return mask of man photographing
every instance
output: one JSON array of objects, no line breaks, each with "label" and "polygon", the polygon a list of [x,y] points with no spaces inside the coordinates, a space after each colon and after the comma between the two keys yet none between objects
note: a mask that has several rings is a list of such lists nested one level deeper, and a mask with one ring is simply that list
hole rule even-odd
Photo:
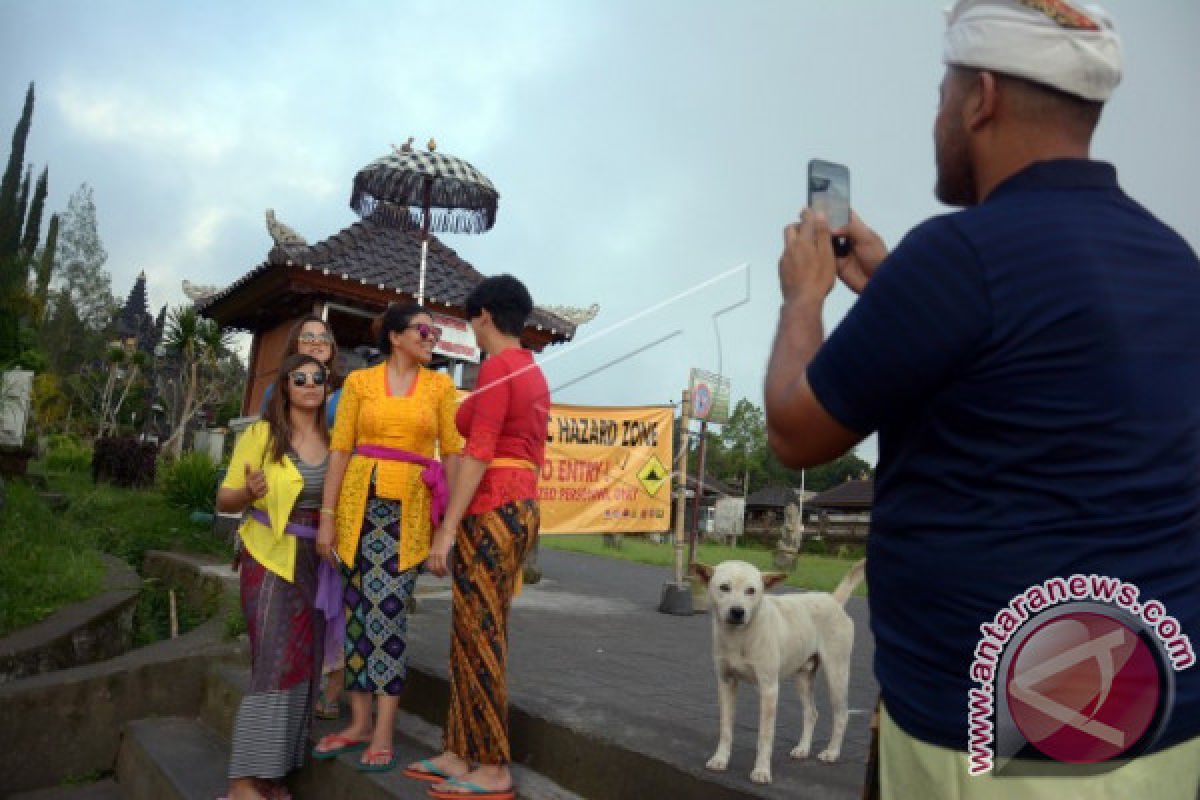
[{"label": "man photographing", "polygon": [[[1113,166],[1089,159],[1092,135],[1122,72],[1121,42],[1105,12],[1057,0],[960,0],[949,14],[944,51],[946,70],[934,132],[939,200],[964,210],[922,222],[891,252],[857,216],[839,232],[812,213],[786,228],[780,275],[783,303],[764,390],[770,443],[781,461],[794,468],[824,463],[878,430],[880,451],[867,563],[876,675],[881,688],[880,772],[884,798],[1117,797],[1195,798],[1200,780],[1200,666],[1175,671],[1169,706],[1136,760],[1108,772],[1062,767],[1049,778],[968,775],[969,697],[980,628],[1031,586],[1069,575],[1113,576],[1162,604],[1187,636],[1200,637],[1200,266],[1189,244],[1121,191]],[[837,277],[861,297],[827,341],[821,325],[822,306]],[[1079,701],[1083,717],[1129,699],[1101,689]],[[831,234],[848,236],[854,248],[846,258],[834,258]],[[1047,743],[1022,730],[1045,753]]]}]

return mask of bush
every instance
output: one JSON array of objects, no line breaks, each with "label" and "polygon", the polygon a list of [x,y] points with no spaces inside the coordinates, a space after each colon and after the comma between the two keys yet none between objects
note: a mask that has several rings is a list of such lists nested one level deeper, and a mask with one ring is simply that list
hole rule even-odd
[{"label": "bush", "polygon": [[91,466],[92,453],[88,447],[76,437],[66,434],[55,434],[48,437],[47,449],[44,463],[47,470],[56,472],[77,473],[86,473]]},{"label": "bush", "polygon": [[220,473],[220,468],[212,462],[206,454],[194,452],[184,455],[172,463],[164,465],[162,476],[162,485],[165,496],[171,504],[192,510],[213,511]]},{"label": "bush", "polygon": [[92,471],[94,482],[103,480],[127,488],[144,487],[153,485],[155,479],[157,452],[157,445],[150,442],[143,442],[132,436],[115,436],[98,439],[95,443],[92,460]]}]

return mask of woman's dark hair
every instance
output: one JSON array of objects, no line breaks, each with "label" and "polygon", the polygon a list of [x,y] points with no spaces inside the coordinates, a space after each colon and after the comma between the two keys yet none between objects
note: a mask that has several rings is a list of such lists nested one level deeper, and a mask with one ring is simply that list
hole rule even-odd
[{"label": "woman's dark hair", "polygon": [[379,319],[377,326],[373,325],[373,329],[377,327],[379,340],[379,348],[384,355],[391,355],[392,348],[389,334],[393,332],[402,332],[407,329],[415,316],[423,314],[432,315],[427,309],[415,303],[395,304],[389,306]]},{"label": "woman's dark hair", "polygon": [[530,294],[522,282],[511,275],[503,274],[487,278],[472,290],[466,301],[467,319],[473,319],[484,310],[489,311],[497,329],[506,334],[519,337],[533,308],[533,301]]},{"label": "woman's dark hair", "polygon": [[340,388],[343,377],[337,374],[336,365],[339,350],[331,327],[327,321],[315,314],[310,314],[300,319],[294,324],[289,333],[287,343],[283,356],[285,358],[298,353],[299,338],[305,325],[312,322],[320,323],[327,334],[331,335],[330,350],[330,360],[326,366],[328,386],[332,389]]},{"label": "woman's dark hair", "polygon": [[[272,461],[280,463],[290,444],[292,432],[288,388],[292,373],[300,367],[308,365],[314,365],[325,372],[328,381],[329,369],[312,355],[293,354],[285,358],[275,379],[271,395],[263,418],[267,421],[270,429],[270,442],[268,449]],[[326,405],[327,395],[323,395],[320,407],[315,410],[317,428],[323,440],[329,442],[329,435],[327,425]]]}]

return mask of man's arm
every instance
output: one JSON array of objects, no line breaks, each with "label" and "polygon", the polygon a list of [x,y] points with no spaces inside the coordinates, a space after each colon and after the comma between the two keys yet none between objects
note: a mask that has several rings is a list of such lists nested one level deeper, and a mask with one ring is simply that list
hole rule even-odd
[{"label": "man's arm", "polygon": [[818,400],[807,380],[807,368],[824,342],[822,314],[825,299],[832,287],[835,273],[854,294],[861,293],[888,254],[883,240],[852,211],[849,225],[833,232],[850,240],[853,249],[839,261],[833,254],[830,231],[824,218],[805,212],[803,223],[785,228],[785,248],[778,267],[784,301],[768,367],[765,390],[768,443],[783,465],[793,468],[815,466],[839,457],[860,442],[865,436],[838,422]]}]

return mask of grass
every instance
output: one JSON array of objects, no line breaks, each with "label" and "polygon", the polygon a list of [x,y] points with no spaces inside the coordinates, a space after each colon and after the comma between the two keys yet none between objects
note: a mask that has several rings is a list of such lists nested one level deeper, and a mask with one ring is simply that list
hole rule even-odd
[{"label": "grass", "polygon": [[62,606],[81,601],[97,594],[103,589],[105,568],[98,552],[87,544],[87,540],[55,514],[30,486],[18,481],[6,483],[7,500],[0,514],[0,636],[38,622]]},{"label": "grass", "polygon": [[[606,545],[602,535],[544,535],[539,538],[539,546],[544,548],[619,559],[657,566],[671,566],[674,562],[674,549],[671,543],[657,544],[642,536],[623,536],[619,549]],[[802,553],[785,583],[792,587],[831,592],[836,587],[851,565],[862,554],[850,552],[844,557]],[[699,543],[697,547],[696,560],[712,565],[731,559],[746,561],[765,571],[775,571],[772,551],[758,546],[733,547],[711,543]],[[855,594],[865,595],[865,586],[860,584]]]},{"label": "grass", "polygon": [[[169,549],[231,557],[231,543],[214,537],[209,524],[192,522],[188,510],[171,505],[159,489],[132,490],[103,484],[93,485],[88,474],[77,472],[47,472],[46,477],[51,490],[65,495],[69,504],[64,512],[52,512],[34,489],[17,480],[8,484],[8,500],[0,516],[0,635],[36,623],[62,607],[98,594],[102,590],[105,570],[99,552],[117,555],[139,571],[147,549]],[[139,602],[136,637],[141,644],[165,636],[166,591],[148,587]],[[184,629],[199,621],[199,614],[180,607],[180,623]]]}]

